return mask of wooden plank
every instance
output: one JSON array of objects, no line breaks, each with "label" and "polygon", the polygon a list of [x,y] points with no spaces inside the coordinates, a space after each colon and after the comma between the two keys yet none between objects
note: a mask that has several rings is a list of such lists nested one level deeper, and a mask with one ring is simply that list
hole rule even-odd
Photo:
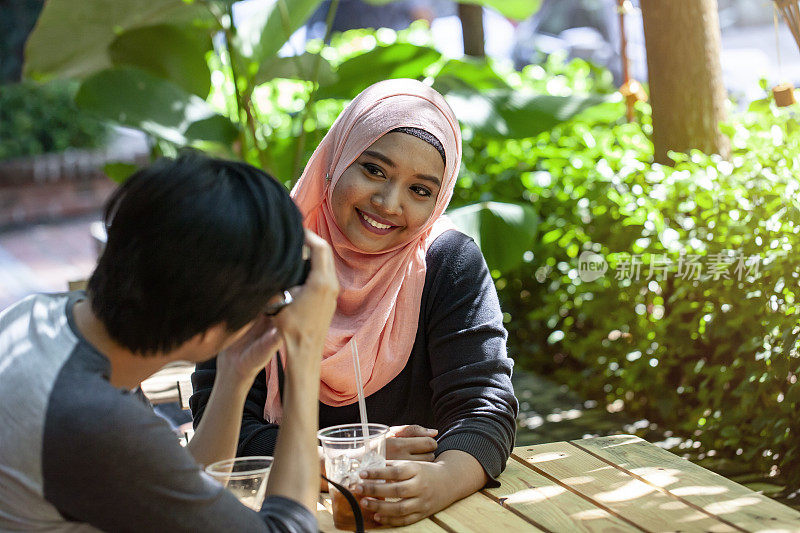
[{"label": "wooden plank", "polygon": [[492,531],[500,531],[504,533],[519,532],[540,532],[544,531],[526,520],[506,509],[498,503],[480,492],[456,502],[433,516],[432,520],[450,530],[457,532],[469,532],[482,533]]},{"label": "wooden plank", "polygon": [[179,402],[181,406],[182,410],[189,410],[189,399],[193,393],[193,389],[190,378],[177,381],[177,386],[179,398]]},{"label": "wooden plank", "polygon": [[800,512],[795,510],[675,455],[635,436],[627,435],[614,436],[573,441],[573,445],[615,464],[651,484],[661,487],[675,496],[748,531],[759,531],[767,529],[774,531],[800,531]]},{"label": "wooden plank", "polygon": [[[640,529],[571,491],[562,485],[532,470],[513,457],[500,477],[501,487],[483,490],[491,497],[497,499],[501,505],[529,518],[543,529],[556,532],[568,531],[576,533],[622,531],[642,531]],[[572,478],[565,478],[559,481],[568,485]]]},{"label": "wooden plank", "polygon": [[[317,507],[317,518],[319,531],[323,533],[336,533],[345,531],[335,528],[333,520],[331,501],[329,494],[324,493],[320,495],[320,501]],[[380,531],[389,531],[401,533],[450,533],[435,523],[430,519],[425,519],[408,526],[392,528],[381,528]]]},{"label": "wooden plank", "polygon": [[516,448],[514,454],[532,468],[589,499],[647,532],[732,532],[738,529],[692,507],[654,486],[637,479],[617,468],[568,443],[563,442]]}]

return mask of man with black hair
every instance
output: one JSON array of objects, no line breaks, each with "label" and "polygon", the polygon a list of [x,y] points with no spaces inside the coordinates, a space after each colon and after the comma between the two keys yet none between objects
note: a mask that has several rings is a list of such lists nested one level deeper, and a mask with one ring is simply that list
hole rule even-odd
[{"label": "man with black hair", "polygon": [[[315,509],[319,484],[319,463],[315,434],[318,424],[318,390],[322,345],[335,308],[338,289],[330,248],[322,239],[302,228],[300,215],[282,184],[250,165],[190,155],[174,160],[162,160],[132,176],[108,201],[105,216],[109,239],[85,292],[32,295],[0,313],[0,530],[215,531],[316,531]],[[268,496],[260,512],[251,511],[202,471],[202,465],[234,456],[245,397],[256,376],[279,348],[287,354],[283,403],[286,416],[268,482]],[[172,360],[203,361],[217,355],[218,376],[205,416],[187,449],[181,448],[172,430],[133,391],[141,381]],[[310,248],[312,269],[303,285],[303,244]]]}]

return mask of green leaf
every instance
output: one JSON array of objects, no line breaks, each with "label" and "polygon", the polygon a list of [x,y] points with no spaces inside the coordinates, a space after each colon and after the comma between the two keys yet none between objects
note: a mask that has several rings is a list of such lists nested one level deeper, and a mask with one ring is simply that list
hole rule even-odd
[{"label": "green leaf", "polygon": [[584,110],[609,100],[607,96],[555,96],[538,94],[509,89],[498,89],[482,92],[451,92],[445,97],[460,121],[482,135],[491,138],[524,138],[534,136],[572,118]]},{"label": "green leaf", "polygon": [[322,85],[334,83],[337,79],[332,67],[326,59],[316,54],[306,53],[293,57],[276,57],[264,61],[260,63],[258,71],[253,80],[253,86],[262,84],[276,78],[284,78],[314,81],[314,70],[318,67],[316,81]]},{"label": "green leaf", "polygon": [[243,55],[259,63],[274,57],[295,30],[301,27],[319,6],[323,2],[320,0],[276,0],[269,11],[264,12],[263,15],[254,17],[237,27],[237,45]]},{"label": "green leaf", "polygon": [[495,269],[505,272],[517,266],[522,262],[523,254],[531,248],[538,226],[538,216],[530,205],[494,202],[485,202],[458,208],[448,212],[450,219],[458,226],[460,230],[474,239],[481,249],[490,269]]},{"label": "green leaf", "polygon": [[334,83],[320,87],[317,93],[317,99],[334,98],[352,99],[364,89],[372,84],[385,79],[400,78],[419,78],[423,76],[426,68],[442,57],[434,48],[413,45],[408,43],[396,43],[388,46],[380,46],[370,51],[352,58],[339,65],[336,71],[339,80]]},{"label": "green leaf", "polygon": [[[506,17],[518,20],[526,19],[538,10],[541,4],[541,0],[459,0],[460,3],[469,4],[475,4],[494,9]],[[368,3],[375,5],[384,5],[390,3],[395,0],[364,0]]]},{"label": "green leaf", "polygon": [[132,66],[137,67],[177,84],[187,91],[203,98],[207,97],[211,86],[210,73],[205,57],[206,53],[213,48],[209,35],[195,35],[176,26],[167,24],[136,28],[120,34],[109,46],[109,55],[114,66]]},{"label": "green leaf", "polygon": [[82,77],[111,66],[111,60],[108,54],[108,47],[118,35],[130,29],[164,22],[177,23],[183,21],[194,21],[198,19],[210,24],[211,15],[204,7],[177,0],[82,0],[78,2],[71,0],[48,0],[36,25],[26,44],[24,75],[38,79],[49,77]]},{"label": "green leaf", "polygon": [[239,135],[239,128],[226,117],[219,115],[214,115],[207,118],[196,121],[190,124],[186,129],[184,135],[189,140],[197,140],[208,141],[228,145],[234,141]]},{"label": "green leaf", "polygon": [[480,90],[503,88],[508,88],[508,84],[491,67],[487,61],[473,58],[465,58],[464,60],[452,59],[445,64],[436,76],[433,88],[442,93],[460,89],[470,88]]},{"label": "green leaf", "polygon": [[179,145],[187,144],[190,135],[197,140],[202,132],[207,134],[210,130],[208,123],[196,127],[191,131],[187,131],[192,124],[217,116],[207,103],[202,99],[185,91],[176,85],[139,69],[131,67],[117,67],[102,71],[84,80],[75,99],[78,106],[105,119],[136,128]]},{"label": "green leaf", "polygon": [[103,172],[116,183],[123,183],[135,172],[140,168],[136,164],[123,162],[112,162],[104,165]]}]

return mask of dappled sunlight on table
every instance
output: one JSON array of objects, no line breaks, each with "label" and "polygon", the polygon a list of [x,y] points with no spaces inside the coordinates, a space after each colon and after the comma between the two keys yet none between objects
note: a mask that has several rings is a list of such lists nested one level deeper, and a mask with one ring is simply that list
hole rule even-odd
[{"label": "dappled sunlight on table", "polygon": [[565,478],[559,481],[565,484],[572,486],[576,486],[592,482],[593,478],[586,476],[579,476],[575,477]]},{"label": "dappled sunlight on table", "polygon": [[710,495],[716,495],[728,492],[727,488],[720,486],[710,485],[708,486],[690,486],[675,488],[670,490],[671,493],[677,496]]},{"label": "dappled sunlight on table", "polygon": [[704,507],[705,510],[711,513],[719,515],[733,513],[740,511],[744,508],[762,503],[762,500],[758,498],[745,496],[731,500],[712,503]]},{"label": "dappled sunlight on table", "polygon": [[531,503],[535,503],[544,501],[564,493],[567,489],[555,485],[547,486],[522,490],[514,493],[505,498],[504,504]]},{"label": "dappled sunlight on table", "polygon": [[548,452],[534,455],[525,458],[528,462],[533,464],[551,461],[562,459],[569,457],[568,453],[558,452]]},{"label": "dappled sunlight on table", "polygon": [[639,476],[647,482],[660,487],[666,487],[679,481],[678,476],[681,471],[674,469],[669,469],[658,467],[646,467],[631,469],[632,473]]},{"label": "dappled sunlight on table", "polygon": [[611,516],[608,512],[598,508],[599,509],[591,509],[579,512],[572,515],[570,517],[578,521],[588,521],[602,519],[606,519]]},{"label": "dappled sunlight on table", "polygon": [[619,502],[637,499],[653,493],[657,489],[637,480],[633,480],[624,484],[620,487],[610,491],[598,493],[594,497],[601,502]]}]

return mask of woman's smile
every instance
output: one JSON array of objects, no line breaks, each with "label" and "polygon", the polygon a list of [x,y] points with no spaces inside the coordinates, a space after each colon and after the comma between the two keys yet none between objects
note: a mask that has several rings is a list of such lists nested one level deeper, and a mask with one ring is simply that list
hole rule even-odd
[{"label": "woman's smile", "polygon": [[372,213],[368,213],[357,208],[355,208],[360,220],[367,230],[380,235],[385,235],[395,230],[400,227]]}]

